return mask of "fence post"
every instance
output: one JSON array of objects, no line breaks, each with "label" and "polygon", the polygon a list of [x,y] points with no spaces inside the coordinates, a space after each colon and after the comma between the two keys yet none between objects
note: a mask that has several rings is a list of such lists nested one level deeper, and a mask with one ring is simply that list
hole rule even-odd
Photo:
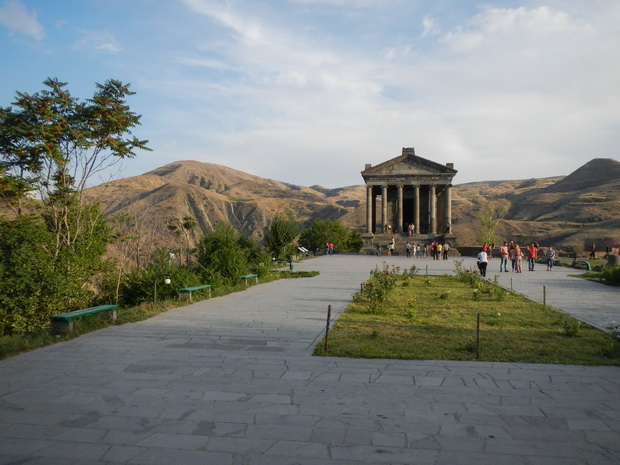
[{"label": "fence post", "polygon": [[330,327],[331,311],[331,305],[328,305],[327,319],[326,326],[325,342],[324,347],[325,352],[327,353],[328,349],[328,336]]},{"label": "fence post", "polygon": [[481,315],[478,311],[477,316],[477,341],[476,354],[476,358],[479,359],[480,357],[480,315]]}]

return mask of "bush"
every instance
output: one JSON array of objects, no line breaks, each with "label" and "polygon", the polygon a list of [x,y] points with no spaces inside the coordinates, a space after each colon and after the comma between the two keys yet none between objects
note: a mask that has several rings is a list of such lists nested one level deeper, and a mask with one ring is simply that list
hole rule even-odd
[{"label": "bush", "polygon": [[607,283],[613,285],[620,285],[620,266],[614,266],[612,267],[606,267],[602,269],[601,274],[602,279]]}]

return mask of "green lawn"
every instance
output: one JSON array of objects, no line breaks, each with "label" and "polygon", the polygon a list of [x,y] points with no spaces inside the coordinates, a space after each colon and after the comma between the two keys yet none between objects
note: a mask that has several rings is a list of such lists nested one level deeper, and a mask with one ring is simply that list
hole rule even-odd
[{"label": "green lawn", "polygon": [[[435,276],[399,275],[390,277],[395,283],[387,302],[381,305],[377,304],[376,293],[366,298],[359,292],[329,333],[327,354],[322,343],[317,346],[315,355],[364,358],[456,360],[599,365],[620,365],[620,353],[618,345],[611,335],[579,322],[563,313],[504,290],[473,275],[461,274],[462,280],[455,276]],[[478,359],[477,317],[480,313],[480,351]],[[381,288],[380,284],[375,283],[373,289]]]}]

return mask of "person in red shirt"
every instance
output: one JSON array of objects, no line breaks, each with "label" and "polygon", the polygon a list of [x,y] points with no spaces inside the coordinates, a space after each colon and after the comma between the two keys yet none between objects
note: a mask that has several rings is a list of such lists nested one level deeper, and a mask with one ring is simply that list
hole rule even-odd
[{"label": "person in red shirt", "polygon": [[538,250],[535,243],[533,241],[527,248],[528,266],[528,270],[530,271],[534,271],[535,264],[538,252]]}]

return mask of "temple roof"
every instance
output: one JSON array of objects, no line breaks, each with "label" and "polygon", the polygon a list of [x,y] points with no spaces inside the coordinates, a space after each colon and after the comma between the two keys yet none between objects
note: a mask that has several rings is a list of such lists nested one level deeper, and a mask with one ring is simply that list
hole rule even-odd
[{"label": "temple roof", "polygon": [[365,181],[374,180],[378,180],[385,177],[412,178],[416,179],[437,178],[451,180],[458,171],[453,168],[451,164],[443,165],[415,155],[414,148],[403,148],[403,154],[373,167],[369,165],[361,173]]}]

